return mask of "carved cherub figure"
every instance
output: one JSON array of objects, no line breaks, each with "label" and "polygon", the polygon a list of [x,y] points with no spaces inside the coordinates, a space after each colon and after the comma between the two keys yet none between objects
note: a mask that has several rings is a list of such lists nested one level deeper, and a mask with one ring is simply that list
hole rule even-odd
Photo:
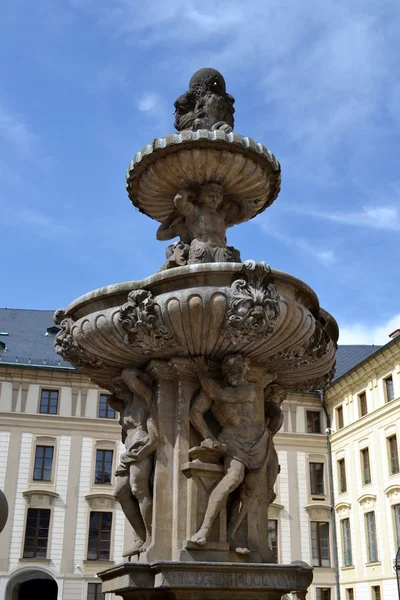
[{"label": "carved cherub figure", "polygon": [[177,193],[174,199],[176,210],[165,222],[161,224],[157,232],[157,239],[164,240],[179,236],[182,244],[190,244],[188,263],[223,262],[240,262],[240,253],[232,247],[226,247],[226,229],[234,223],[245,219],[249,208],[243,204],[225,202],[224,187],[217,183],[208,183],[200,186],[198,192],[191,189],[184,189]]},{"label": "carved cherub figure", "polygon": [[158,434],[153,396],[149,378],[142,372],[136,369],[125,368],[118,379],[113,382],[115,392],[108,400],[110,406],[120,413],[119,422],[122,428],[122,440],[125,445],[126,451],[120,456],[120,462],[115,473],[116,477],[116,482],[114,494],[121,506],[136,535],[137,540],[133,548],[123,554],[128,557],[139,551],[146,551],[151,541],[152,511],[152,495],[150,487],[150,478],[153,465],[152,456],[158,444]]},{"label": "carved cherub figure", "polygon": [[[270,438],[270,431],[266,423],[263,407],[259,400],[256,384],[248,381],[247,376],[251,361],[239,354],[226,356],[222,362],[222,382],[218,381],[208,374],[204,359],[195,360],[194,363],[202,388],[190,411],[190,422],[209,445],[225,454],[224,465],[226,474],[211,492],[202,526],[192,537],[192,541],[202,546],[206,543],[214,521],[222,508],[226,506],[229,495],[264,465],[267,458]],[[248,510],[246,484],[241,495],[242,507],[236,506],[228,527],[228,535],[232,549],[240,553],[248,553],[250,549],[238,547],[234,539],[236,531]],[[210,409],[222,428],[217,440],[212,434],[204,418],[204,414]],[[274,374],[266,374],[261,385],[265,385],[276,377]]]},{"label": "carved cherub figure", "polygon": [[234,124],[234,98],[226,92],[226,86],[224,78],[216,69],[204,68],[196,72],[192,77],[189,84],[189,90],[175,101],[175,119],[174,126],[179,131],[187,129],[197,130],[200,129],[207,129],[211,130],[220,129],[228,133],[232,131]]}]

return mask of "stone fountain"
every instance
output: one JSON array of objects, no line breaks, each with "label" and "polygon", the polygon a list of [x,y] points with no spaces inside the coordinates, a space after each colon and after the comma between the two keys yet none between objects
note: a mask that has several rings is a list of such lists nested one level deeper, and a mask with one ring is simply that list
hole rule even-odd
[{"label": "stone fountain", "polygon": [[278,600],[289,591],[303,599],[312,580],[312,568],[301,562],[278,566],[268,543],[268,507],[275,500],[274,485],[280,469],[273,439],[282,424],[282,404],[288,392],[321,389],[333,376],[338,328],[333,318],[319,306],[317,295],[305,283],[266,264],[249,260],[242,263],[239,250],[227,245],[226,229],[257,216],[274,202],[280,190],[280,164],[262,144],[233,132],[234,98],[226,92],[224,77],[213,69],[201,69],[191,78],[188,91],[175,101],[175,133],[155,140],[134,156],[127,173],[127,192],[133,204],[143,213],[159,222],[158,240],[177,240],[167,247],[165,264],[147,279],[110,285],[88,293],[54,315],[61,328],[56,340],[56,351],[95,383],[111,392],[109,403],[119,413],[125,449],[117,469],[115,495],[133,529],[135,542],[126,551],[127,562],[99,574],[104,590],[132,600],[212,600],[220,598]]}]

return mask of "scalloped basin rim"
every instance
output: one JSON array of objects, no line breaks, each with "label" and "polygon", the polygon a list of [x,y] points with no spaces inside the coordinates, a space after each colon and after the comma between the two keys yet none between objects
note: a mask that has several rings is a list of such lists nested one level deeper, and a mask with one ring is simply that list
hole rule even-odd
[{"label": "scalloped basin rim", "polygon": [[[103,298],[110,300],[113,296],[127,295],[133,290],[144,288],[151,288],[158,284],[171,282],[171,290],[176,289],[173,283],[183,279],[190,279],[195,275],[214,276],[218,274],[225,275],[229,284],[242,274],[243,263],[204,263],[188,265],[158,272],[144,279],[123,282],[98,288],[79,297],[66,307],[66,314],[71,317],[75,311],[84,311],[87,315],[90,311],[86,310],[92,302],[97,302]],[[318,297],[308,285],[299,279],[282,271],[271,268],[271,278],[276,282],[281,282],[295,288],[309,298],[310,309],[316,312],[320,309]],[[334,318],[324,310],[323,314],[327,317],[332,339],[337,342],[339,332],[338,325]],[[190,281],[186,286],[190,287]]]}]

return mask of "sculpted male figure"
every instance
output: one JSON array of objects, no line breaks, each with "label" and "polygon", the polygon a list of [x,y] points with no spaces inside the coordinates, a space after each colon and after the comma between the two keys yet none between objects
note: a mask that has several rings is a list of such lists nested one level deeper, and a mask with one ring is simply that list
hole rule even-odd
[{"label": "sculpted male figure", "polygon": [[122,440],[125,445],[126,451],[120,456],[120,462],[115,473],[116,477],[115,496],[122,508],[137,537],[136,543],[133,548],[124,553],[124,556],[130,556],[136,552],[146,550],[151,542],[152,510],[152,496],[150,488],[150,478],[153,465],[152,455],[158,444],[158,433],[152,391],[147,375],[136,369],[127,368],[122,371],[121,378],[113,381],[115,392],[108,400],[109,404],[120,413],[119,422],[122,428]]},{"label": "sculpted male figure", "polygon": [[221,262],[240,262],[240,256],[238,251],[232,247],[226,247],[226,230],[228,226],[240,220],[245,218],[246,207],[235,204],[224,203],[224,188],[218,183],[208,183],[201,186],[198,193],[190,189],[186,189],[177,193],[174,199],[176,210],[165,222],[161,224],[157,232],[157,239],[164,240],[179,236],[182,244],[190,244],[188,263]]},{"label": "sculpted male figure", "polygon": [[[270,433],[265,421],[263,404],[259,399],[255,384],[247,380],[247,374],[250,367],[250,360],[237,354],[225,357],[222,363],[223,382],[219,382],[210,376],[202,359],[195,361],[195,365],[202,388],[190,411],[190,421],[205,440],[210,440],[215,448],[225,453],[225,475],[211,493],[203,522],[197,533],[192,537],[192,541],[200,545],[205,544],[214,521],[221,509],[225,506],[229,496],[244,480],[246,476],[264,465],[267,457]],[[233,537],[244,516],[238,517],[240,511],[236,510],[228,529],[232,549],[242,553],[250,550],[237,548]],[[208,427],[203,415],[210,409],[222,428],[217,440]],[[273,380],[276,376],[267,374],[264,379],[263,386]]]}]

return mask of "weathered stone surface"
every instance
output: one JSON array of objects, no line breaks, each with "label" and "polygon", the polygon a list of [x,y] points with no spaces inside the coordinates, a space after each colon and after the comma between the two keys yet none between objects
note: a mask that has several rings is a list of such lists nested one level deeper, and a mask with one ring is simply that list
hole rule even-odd
[{"label": "weathered stone surface", "polygon": [[175,108],[175,121],[174,126],[179,131],[187,129],[197,130],[198,129],[208,129],[213,130],[220,129],[226,132],[232,131],[234,124],[234,110],[233,106],[234,102],[234,98],[226,92],[226,86],[224,78],[216,69],[204,68],[196,72],[192,77],[189,84],[189,90],[177,99],[174,104]]},{"label": "weathered stone surface", "polygon": [[303,564],[295,563],[287,565],[221,563],[171,562],[156,562],[139,564],[127,563],[100,573],[104,591],[120,595],[126,600],[152,600],[156,599],[191,600],[219,600],[223,598],[232,598],[236,600],[258,599],[263,600],[279,600],[283,594],[292,592],[305,593],[312,580],[312,569]]},{"label": "weathered stone surface", "polygon": [[274,486],[280,469],[273,439],[283,422],[282,404],[288,391],[320,388],[333,377],[338,327],[334,319],[319,306],[318,298],[306,284],[263,263],[241,262],[239,251],[227,244],[226,229],[255,217],[273,203],[280,190],[280,164],[263,145],[232,132],[234,99],[227,93],[223,75],[212,69],[202,69],[191,78],[188,91],[175,102],[177,133],[155,140],[134,157],[127,174],[127,191],[132,202],[140,211],[160,222],[156,237],[161,241],[179,239],[166,248],[167,261],[158,273],[143,280],[116,284],[88,293],[54,316],[61,329],[56,338],[56,351],[92,380],[112,392],[109,402],[119,413],[125,450],[117,468],[115,494],[136,534],[136,544],[124,552],[133,561],[100,574],[105,590],[129,600],[221,600],[279,600],[285,592],[304,599],[312,577],[312,569],[301,562],[283,566],[271,564],[276,560],[268,543],[268,509],[275,500]]},{"label": "weathered stone surface", "polygon": [[209,183],[218,183],[223,187],[229,200],[229,205],[233,210],[237,204],[248,206],[246,213],[233,214],[227,226],[231,226],[252,218],[270,206],[277,197],[280,189],[280,165],[271,152],[261,144],[239,134],[201,130],[197,131],[185,131],[162,138],[158,138],[138,152],[130,164],[127,175],[127,191],[132,202],[141,212],[163,223],[175,212],[174,198],[181,189],[190,189],[197,193],[200,186]]}]

